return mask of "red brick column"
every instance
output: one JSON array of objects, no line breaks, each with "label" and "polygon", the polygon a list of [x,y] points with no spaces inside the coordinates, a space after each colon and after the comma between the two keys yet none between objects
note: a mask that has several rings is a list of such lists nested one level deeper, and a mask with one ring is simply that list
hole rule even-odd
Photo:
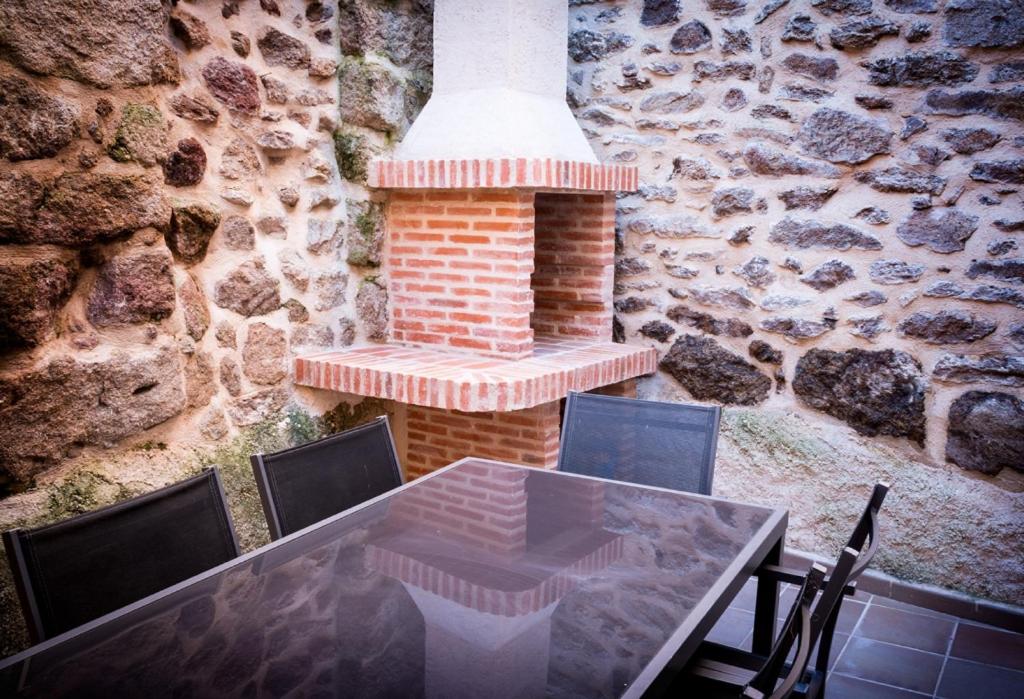
[{"label": "red brick column", "polygon": [[532,408],[504,413],[469,413],[410,405],[407,414],[407,450],[405,462],[408,478],[415,478],[467,456],[474,456],[553,469],[557,464],[560,428],[559,401],[554,401]]},{"label": "red brick column", "polygon": [[537,193],[535,204],[535,229],[536,245],[535,270],[532,279],[535,308],[530,323],[536,333],[566,338],[586,338],[610,342],[612,334],[612,305],[614,274],[615,199],[613,194]]},{"label": "red brick column", "polygon": [[534,335],[529,322],[532,300],[530,280],[533,269],[534,228],[533,192],[518,190],[404,190],[391,193],[388,206],[386,262],[392,308],[391,335],[394,341],[405,345],[466,350],[483,355],[517,359],[531,355]]}]

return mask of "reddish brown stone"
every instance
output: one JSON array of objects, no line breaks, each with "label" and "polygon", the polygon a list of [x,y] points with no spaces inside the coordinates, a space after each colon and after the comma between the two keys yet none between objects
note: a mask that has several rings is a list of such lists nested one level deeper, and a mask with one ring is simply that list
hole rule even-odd
[{"label": "reddish brown stone", "polygon": [[176,150],[172,152],[163,165],[165,183],[179,187],[197,185],[203,178],[207,162],[206,153],[197,139],[193,138],[187,138],[179,141]]},{"label": "reddish brown stone", "polygon": [[131,250],[118,255],[101,266],[89,295],[86,308],[86,315],[93,326],[104,327],[155,321],[171,316],[175,307],[175,296],[173,278],[171,270],[172,259],[166,250],[139,249]]},{"label": "reddish brown stone", "polygon": [[244,64],[231,62],[221,57],[217,57],[208,62],[202,71],[203,78],[212,95],[231,110],[247,114],[257,114],[260,105],[257,76],[253,70]]}]

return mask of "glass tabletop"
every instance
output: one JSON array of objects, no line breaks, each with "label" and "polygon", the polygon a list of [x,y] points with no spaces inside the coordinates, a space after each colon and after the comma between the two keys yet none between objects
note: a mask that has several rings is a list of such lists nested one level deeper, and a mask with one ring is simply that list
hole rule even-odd
[{"label": "glass tabletop", "polygon": [[707,615],[710,603],[742,584],[758,554],[785,532],[785,512],[717,499],[470,458],[23,653],[0,665],[0,693],[22,696],[263,696],[358,697],[638,697],[673,648]]}]

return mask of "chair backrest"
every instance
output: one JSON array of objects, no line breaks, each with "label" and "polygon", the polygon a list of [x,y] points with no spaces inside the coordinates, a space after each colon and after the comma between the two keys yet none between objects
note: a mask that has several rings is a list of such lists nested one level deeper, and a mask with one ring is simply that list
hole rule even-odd
[{"label": "chair backrest", "polygon": [[641,400],[584,393],[570,392],[565,407],[558,465],[558,470],[708,495],[711,491],[721,412],[721,408]]},{"label": "chair backrest", "polygon": [[149,493],[34,530],[18,529],[5,532],[2,537],[33,643],[48,639],[239,556],[239,548],[217,469],[207,469],[202,474]]},{"label": "chair backrest", "polygon": [[381,494],[402,484],[403,478],[390,428],[385,415],[370,423],[299,446],[274,453],[252,455],[251,462],[272,539],[278,539]]},{"label": "chair backrest", "polygon": [[[816,563],[811,565],[807,574],[769,655],[761,668],[743,689],[741,696],[750,699],[761,699],[767,695],[772,699],[784,699],[789,696],[804,674],[809,661],[814,642],[812,638],[812,607],[827,572],[824,566]],[[790,669],[780,684],[779,678],[794,642],[798,645]]]},{"label": "chair backrest", "polygon": [[[848,583],[855,581],[870,564],[878,548],[880,542],[878,528],[878,513],[884,501],[890,486],[884,482],[879,482],[874,487],[870,498],[848,542],[845,547],[862,551],[849,577]],[[864,548],[867,541],[868,547]]]}]

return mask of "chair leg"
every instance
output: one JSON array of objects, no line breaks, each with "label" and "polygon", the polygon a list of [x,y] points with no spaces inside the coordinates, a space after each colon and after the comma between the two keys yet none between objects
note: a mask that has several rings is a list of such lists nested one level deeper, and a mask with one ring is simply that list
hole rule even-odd
[{"label": "chair leg", "polygon": [[821,680],[817,696],[824,696],[829,667],[830,654],[834,633],[842,603],[841,597],[834,608],[832,613],[826,621],[819,639],[819,645],[818,654],[816,662],[816,668],[820,674]]}]

